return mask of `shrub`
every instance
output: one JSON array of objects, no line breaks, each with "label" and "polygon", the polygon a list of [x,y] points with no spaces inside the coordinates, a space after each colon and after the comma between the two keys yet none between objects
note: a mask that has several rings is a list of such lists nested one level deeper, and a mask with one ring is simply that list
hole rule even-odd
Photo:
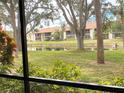
[{"label": "shrub", "polygon": [[[30,66],[30,68],[29,72],[30,76],[36,76],[44,78],[51,78],[56,79],[71,80],[76,81],[80,79],[80,70],[77,66],[72,64],[68,64],[62,61],[59,61],[57,60],[52,68],[49,68],[45,70],[40,67],[36,66],[32,64],[30,64],[29,68]],[[40,83],[30,82],[31,92],[32,93],[79,93],[79,89],[75,88],[72,88],[63,86],[53,85]],[[8,86],[12,86],[12,85],[14,86],[18,84],[18,86],[14,87],[13,86],[13,90],[11,87],[7,87],[6,89],[4,87],[4,90],[7,90],[9,89],[10,91],[15,90],[15,92],[14,93],[20,93],[21,90],[19,90],[24,88],[19,84],[19,80],[17,83],[17,81],[13,81],[13,82],[8,83]],[[23,69],[22,68],[21,66],[17,71],[17,72],[21,73]],[[0,85],[2,89],[2,84],[4,83],[5,86],[6,84],[6,82],[1,83]],[[6,92],[9,93],[10,93],[10,92]],[[11,92],[12,93],[14,92]]]},{"label": "shrub", "polygon": [[[97,82],[101,85],[105,85],[116,86],[124,86],[124,78],[116,77],[114,77],[114,78],[108,81],[109,80],[104,80]],[[112,92],[106,92],[102,91],[88,90],[84,90],[85,92],[83,93],[114,93]]]},{"label": "shrub", "polygon": [[5,31],[0,31],[0,60],[1,64],[5,65],[9,64],[13,64],[14,58],[13,52],[17,51],[16,50],[16,45],[14,39],[9,36]]},{"label": "shrub", "polygon": [[[30,66],[30,75],[32,76],[36,76],[46,78],[58,79],[65,80],[69,80],[76,81],[80,79],[80,69],[75,65],[66,63],[62,61],[58,60],[53,64],[55,65],[51,68],[46,69],[48,70],[43,70],[43,69],[37,66],[31,65]],[[79,90],[75,88],[73,88],[62,86],[55,85],[43,84],[35,83],[31,83],[31,93],[68,93],[66,92],[71,93],[79,93]]]},{"label": "shrub", "polygon": [[0,78],[0,83],[1,81],[0,86],[0,93],[24,93],[24,88],[23,85],[24,87],[23,82],[16,80],[8,79],[4,78]]},{"label": "shrub", "polygon": [[54,32],[52,35],[53,39],[56,40],[60,40],[61,39],[61,35],[60,32]]},{"label": "shrub", "polygon": [[[117,86],[124,86],[124,78],[116,77],[114,77],[114,78],[108,81],[106,80],[99,81],[99,84],[104,85]],[[111,93],[113,92],[108,92],[97,91],[95,92],[93,93]]]},{"label": "shrub", "polygon": [[124,78],[116,77],[115,76],[112,80],[106,81],[99,81],[100,84],[107,85],[120,86],[124,86]]}]

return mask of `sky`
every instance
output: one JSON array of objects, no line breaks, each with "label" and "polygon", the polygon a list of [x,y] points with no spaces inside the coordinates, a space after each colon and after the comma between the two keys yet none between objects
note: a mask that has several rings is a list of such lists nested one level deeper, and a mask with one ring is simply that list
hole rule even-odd
[{"label": "sky", "polygon": [[116,0],[107,0],[113,4],[116,4]]}]

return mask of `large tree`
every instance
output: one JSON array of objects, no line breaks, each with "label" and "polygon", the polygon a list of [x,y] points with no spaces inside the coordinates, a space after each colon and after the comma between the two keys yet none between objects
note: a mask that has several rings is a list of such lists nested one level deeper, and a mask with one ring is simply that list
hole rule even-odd
[{"label": "large tree", "polygon": [[123,49],[124,47],[124,0],[117,0],[118,4],[119,4],[118,7],[118,15],[120,16],[121,28],[122,33],[123,45]]},{"label": "large tree", "polygon": [[103,40],[102,27],[102,18],[101,9],[101,5],[100,0],[94,0],[94,4],[96,17],[97,29],[96,28],[97,32],[97,63],[102,64],[104,64],[104,51]]},{"label": "large tree", "polygon": [[[53,7],[47,2],[50,0],[26,0],[25,3],[25,11],[26,23],[27,33],[28,33],[34,30],[35,27],[40,24],[40,20],[45,17],[51,15],[51,13],[54,11],[50,8]],[[7,12],[9,17],[7,18],[10,19],[10,22],[9,22],[11,25],[13,29],[14,33],[13,35],[15,38],[19,49],[21,49],[21,44],[20,39],[21,41],[20,30],[19,14],[18,5],[18,0],[0,0],[0,4],[1,2],[4,8],[5,8]]]},{"label": "large tree", "polygon": [[[4,14],[4,17],[5,15],[7,19],[9,19],[8,23],[10,23],[13,29],[14,34],[13,35],[15,38],[19,49],[21,47],[20,42],[20,33],[19,35],[20,30],[18,29],[17,25],[20,25],[16,23],[16,15],[18,6],[17,8],[17,6],[18,0],[1,0],[0,3],[2,3],[2,8],[3,6],[5,10],[7,14],[8,15]],[[8,16],[8,17],[7,18],[7,16]],[[19,22],[18,21],[18,23],[19,23]]]},{"label": "large tree", "polygon": [[86,25],[87,20],[88,20],[92,13],[92,11],[93,1],[89,3],[88,4],[87,0],[56,0],[58,7],[62,12],[64,17],[69,25],[72,31],[74,31],[76,35],[77,41],[77,45],[78,49],[84,49],[84,44],[83,40],[84,42],[84,37]]},{"label": "large tree", "polygon": [[124,0],[116,0],[117,4],[112,6],[111,11],[115,16],[116,18],[117,23],[118,21],[117,25],[119,23],[121,26],[122,37],[123,45],[123,49],[124,47]]}]

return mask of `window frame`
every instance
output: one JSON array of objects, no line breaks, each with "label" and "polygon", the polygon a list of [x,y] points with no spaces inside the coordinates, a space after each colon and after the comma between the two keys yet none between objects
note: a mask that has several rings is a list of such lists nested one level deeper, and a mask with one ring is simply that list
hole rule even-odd
[{"label": "window frame", "polygon": [[20,80],[24,82],[24,93],[30,93],[30,86],[29,82],[35,82],[39,83],[52,84],[65,86],[79,88],[94,90],[105,91],[110,92],[123,93],[124,91],[124,87],[118,86],[114,86],[100,85],[92,83],[77,82],[62,80],[51,79],[36,77],[30,77],[29,74],[28,60],[27,45],[26,33],[25,18],[25,14],[24,1],[26,0],[19,0],[19,11],[21,18],[20,16],[21,31],[21,35],[22,51],[23,67],[23,76],[8,74],[9,75],[4,74],[0,74],[0,78],[4,78],[11,79]]}]

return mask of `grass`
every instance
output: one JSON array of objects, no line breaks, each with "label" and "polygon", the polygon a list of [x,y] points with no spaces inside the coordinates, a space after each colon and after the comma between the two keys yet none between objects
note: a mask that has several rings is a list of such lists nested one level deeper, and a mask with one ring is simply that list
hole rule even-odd
[{"label": "grass", "polygon": [[[62,46],[63,47],[75,47],[75,49],[77,45],[76,44],[76,40],[67,40],[63,41],[42,41],[28,42],[28,46],[39,46],[44,45],[48,47],[54,46],[53,47],[58,45],[58,44]],[[104,42],[104,46],[107,47],[112,47],[112,46],[115,42],[120,46],[122,46],[122,40],[120,39],[116,39],[108,40],[110,39],[105,39]],[[95,40],[84,40],[84,43],[85,47],[96,47],[97,43],[96,45],[97,41]]]},{"label": "grass", "polygon": [[[28,53],[29,63],[33,63],[32,64],[40,67],[44,69],[47,69],[52,67],[54,62],[57,60],[63,60],[63,62],[67,62],[71,64],[75,64],[80,67],[81,71],[81,80],[87,82],[96,82],[100,80],[109,80],[113,78],[114,76],[123,77],[124,75],[124,50],[120,49],[116,50],[114,50],[112,51],[106,50],[105,53],[105,64],[97,64],[96,59],[96,51],[90,51],[88,52],[76,50],[74,51],[29,51]],[[20,62],[21,58],[21,55],[19,55],[19,58],[16,58],[16,61]],[[30,67],[29,68],[30,70]]]},{"label": "grass", "polygon": [[[62,41],[36,41],[28,42],[28,44],[60,44],[69,43],[76,44],[76,40],[66,40]],[[120,39],[110,39],[112,40],[108,39],[104,39],[104,43],[109,44],[113,44],[111,43],[116,42],[120,44],[122,43],[122,40]],[[96,43],[96,40],[92,40],[90,39],[88,40],[84,40],[84,41],[85,44],[90,43],[88,44]]]}]

